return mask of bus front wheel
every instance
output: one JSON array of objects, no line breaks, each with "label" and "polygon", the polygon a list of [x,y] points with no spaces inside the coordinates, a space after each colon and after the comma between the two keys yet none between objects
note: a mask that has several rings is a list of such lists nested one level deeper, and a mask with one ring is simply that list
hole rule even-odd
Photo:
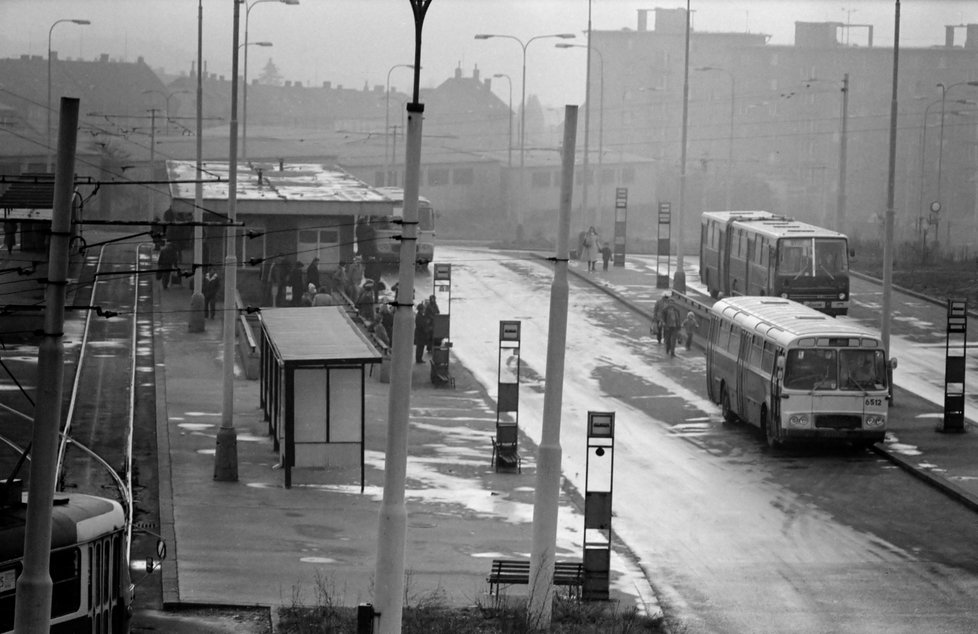
[{"label": "bus front wheel", "polygon": [[732,410],[730,406],[730,399],[728,391],[724,384],[721,388],[721,411],[724,422],[728,423],[732,423],[736,422],[737,418],[736,414]]}]

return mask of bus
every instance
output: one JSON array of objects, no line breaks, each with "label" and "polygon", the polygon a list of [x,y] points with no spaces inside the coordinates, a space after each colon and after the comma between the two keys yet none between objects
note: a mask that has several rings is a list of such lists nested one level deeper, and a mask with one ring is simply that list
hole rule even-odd
[{"label": "bus", "polygon": [[716,211],[702,213],[700,249],[700,276],[712,298],[748,295],[771,296],[792,299],[831,315],[847,315],[850,298],[848,250],[847,237],[843,234],[764,211]]},{"label": "bus", "polygon": [[[403,203],[404,192],[402,188],[394,187],[378,187],[374,189],[395,202],[393,217],[383,216],[362,216],[357,222],[369,222],[375,233],[376,256],[381,262],[389,264],[398,262],[400,254],[400,236],[402,235]],[[433,260],[435,237],[435,212],[429,200],[419,195],[418,204],[419,223],[417,227],[416,256],[417,267],[424,268]]]},{"label": "bus", "polygon": [[843,320],[837,320],[799,303],[781,297],[745,297],[720,299],[710,308],[710,323],[706,349],[707,391],[711,401],[720,405],[724,420],[730,422],[740,420],[759,427],[772,447],[791,441],[830,439],[866,446],[884,440],[890,398],[888,381],[897,360],[888,361],[879,334]]}]

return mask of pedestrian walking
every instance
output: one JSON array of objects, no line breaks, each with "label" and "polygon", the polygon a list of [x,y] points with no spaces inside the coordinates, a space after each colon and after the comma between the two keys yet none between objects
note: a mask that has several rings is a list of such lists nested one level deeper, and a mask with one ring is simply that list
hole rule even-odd
[{"label": "pedestrian walking", "polygon": [[204,305],[205,318],[214,319],[216,316],[216,304],[217,298],[221,289],[221,281],[216,271],[210,270],[206,272],[202,285],[202,292],[205,304]]},{"label": "pedestrian walking", "polygon": [[672,299],[668,297],[662,310],[662,321],[663,335],[666,341],[666,351],[669,356],[674,357],[677,340],[681,325],[682,320],[679,310]]},{"label": "pedestrian walking", "polygon": [[4,244],[8,252],[8,255],[12,254],[13,247],[15,246],[16,240],[16,233],[17,223],[14,221],[4,221]]},{"label": "pedestrian walking", "polygon": [[582,245],[583,249],[583,255],[582,259],[587,262],[588,272],[594,272],[596,269],[596,263],[600,240],[600,236],[592,225],[588,230],[584,237]]},{"label": "pedestrian walking", "polygon": [[424,303],[419,303],[416,308],[417,310],[415,318],[414,342],[415,348],[415,359],[416,363],[423,363],[423,355],[426,347],[430,341],[430,332],[427,326],[427,317],[425,313],[425,307]]},{"label": "pedestrian walking", "polygon": [[684,334],[686,351],[691,350],[694,333],[699,327],[698,321],[692,311],[688,311],[687,314],[682,323],[682,327]]},{"label": "pedestrian walking", "polygon": [[650,334],[656,337],[657,343],[662,344],[663,328],[662,320],[664,307],[669,298],[668,292],[659,298],[656,302],[653,309],[653,317],[650,329]]},{"label": "pedestrian walking", "polygon": [[432,294],[426,302],[426,315],[431,335],[428,347],[429,352],[435,348],[441,346],[441,338],[434,338],[434,328],[435,316],[440,314],[440,309],[437,303],[435,295]]},{"label": "pedestrian walking", "polygon": [[272,260],[268,270],[268,278],[270,293],[269,301],[272,307],[277,307],[281,302],[281,297],[284,296],[284,281],[287,276],[286,267],[282,259],[277,257]]},{"label": "pedestrian walking", "polygon": [[317,289],[320,287],[321,281],[318,265],[320,261],[318,257],[314,257],[305,272],[305,284],[312,284]]},{"label": "pedestrian walking", "polygon": [[168,289],[173,275],[178,274],[176,267],[177,259],[177,255],[175,247],[172,242],[166,242],[162,247],[158,255],[156,277],[161,283],[164,290]]},{"label": "pedestrian walking", "polygon": [[301,261],[296,261],[292,266],[289,285],[291,296],[287,303],[297,307],[302,305],[302,295],[306,286],[304,282],[305,274],[305,267]]},{"label": "pedestrian walking", "polygon": [[606,241],[601,248],[601,252],[603,268],[604,272],[608,270],[609,262],[611,258],[612,252],[609,245]]}]

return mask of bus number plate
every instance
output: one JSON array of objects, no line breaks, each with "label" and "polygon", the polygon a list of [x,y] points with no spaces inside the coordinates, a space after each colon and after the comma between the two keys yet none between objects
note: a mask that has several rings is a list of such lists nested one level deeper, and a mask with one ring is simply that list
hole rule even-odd
[{"label": "bus number plate", "polygon": [[883,404],[883,399],[874,397],[875,398],[866,398],[864,405],[867,407],[881,407]]},{"label": "bus number plate", "polygon": [[807,306],[814,308],[824,308],[826,304],[824,301],[807,301],[803,303]]}]

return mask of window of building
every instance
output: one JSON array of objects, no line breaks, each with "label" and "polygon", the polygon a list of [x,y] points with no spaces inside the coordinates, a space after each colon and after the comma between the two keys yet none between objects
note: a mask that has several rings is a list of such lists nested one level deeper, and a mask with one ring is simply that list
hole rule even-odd
[{"label": "window of building", "polygon": [[452,171],[452,181],[454,185],[472,185],[474,182],[474,170],[471,168],[457,168]]},{"label": "window of building", "polygon": [[435,186],[448,185],[450,172],[448,168],[428,168],[428,185]]}]

